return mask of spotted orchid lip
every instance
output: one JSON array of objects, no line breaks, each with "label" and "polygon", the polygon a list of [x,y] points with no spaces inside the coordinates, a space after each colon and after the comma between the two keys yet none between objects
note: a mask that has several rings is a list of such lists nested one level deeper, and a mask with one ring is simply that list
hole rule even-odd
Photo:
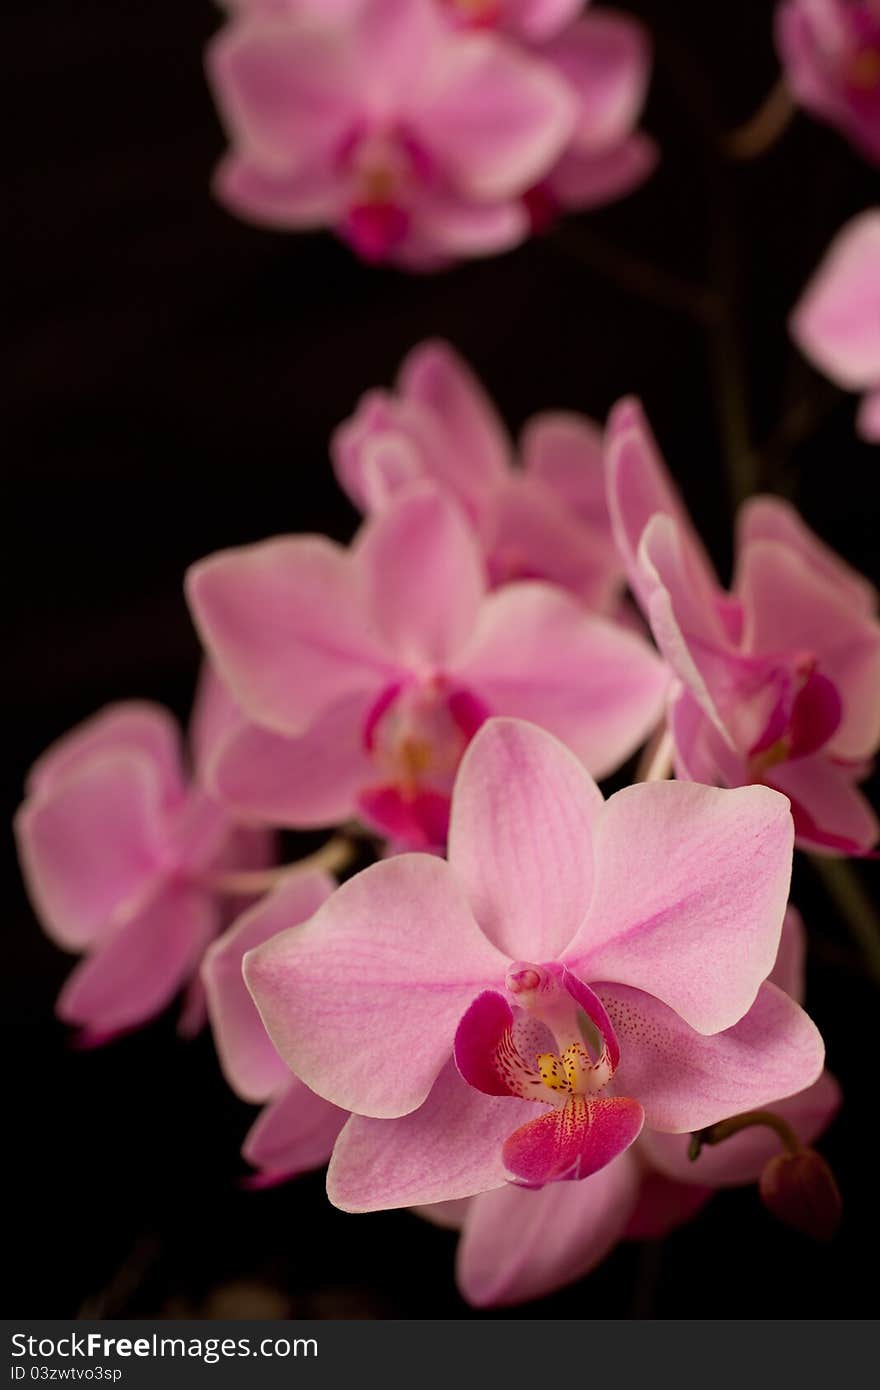
[{"label": "spotted orchid lip", "polygon": [[491,1094],[510,1095],[560,1106],[573,1096],[591,1096],[607,1087],[619,1062],[620,1051],[611,1021],[594,992],[562,966],[515,962],[506,974],[505,985],[515,1005],[497,991],[485,991],[474,1001],[459,1025],[455,1043],[455,1061],[465,1081]]},{"label": "spotted orchid lip", "polygon": [[502,1145],[502,1158],[511,1182],[537,1188],[551,1181],[582,1178],[604,1166],[636,1139],[644,1122],[644,1110],[635,1098],[602,1095],[613,1076],[621,1052],[605,1009],[590,987],[561,966],[515,962],[507,973],[505,984],[514,1006],[500,992],[486,991],[475,1000],[460,1023],[455,1040],[455,1060],[463,1079],[480,1091],[544,1103],[550,1110],[516,1129]]}]

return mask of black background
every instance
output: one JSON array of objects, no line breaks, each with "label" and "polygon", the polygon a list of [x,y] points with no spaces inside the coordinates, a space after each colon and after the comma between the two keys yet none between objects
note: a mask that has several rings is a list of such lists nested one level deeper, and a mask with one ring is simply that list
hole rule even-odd
[{"label": "black background", "polygon": [[[106,701],[136,695],[161,700],[185,717],[199,654],[180,592],[183,568],[210,550],[290,529],[349,536],[356,520],[328,469],[327,437],[366,387],[389,382],[404,352],[427,335],[445,335],[474,363],[513,429],[537,408],[572,407],[601,418],[621,393],[638,391],[723,573],[730,564],[730,497],[723,466],[722,379],[748,383],[753,440],[768,441],[763,482],[788,491],[822,535],[877,581],[877,453],[853,437],[853,405],[800,362],[785,333],[785,316],[836,228],[876,198],[877,176],[832,132],[803,117],[763,161],[739,167],[717,155],[717,133],[747,117],[776,78],[769,2],[710,7],[701,0],[633,0],[657,37],[657,67],[646,123],[663,145],[663,165],[639,194],[505,256],[426,279],[364,268],[328,236],[289,237],[241,225],[211,201],[207,180],[223,142],[201,74],[201,50],[219,17],[208,3],[5,0],[0,35],[8,63],[9,299],[2,330],[7,336],[7,652],[8,815],[16,808],[25,769],[48,742]],[[21,889],[10,839],[5,838],[4,1084],[8,1314],[37,1316],[174,1314],[448,1317],[465,1312],[452,1287],[453,1238],[404,1213],[349,1218],[326,1204],[320,1174],[263,1194],[240,1191],[238,1145],[252,1114],[223,1087],[208,1038],[179,1044],[171,1016],[96,1053],[73,1052],[52,1016],[53,998],[70,964],[40,933]],[[826,1250],[770,1223],[752,1190],[727,1194],[660,1248],[623,1246],[585,1283],[523,1311],[534,1316],[866,1316],[875,1311],[876,1175],[876,989],[858,975],[844,929],[806,865],[798,865],[795,894],[816,936],[809,997],[848,1103],[823,1146],[836,1165],[848,1208],[842,1235]],[[715,285],[728,310],[710,332],[667,280]],[[799,441],[777,422],[796,420],[805,402],[811,428]],[[664,269],[660,278],[633,270],[632,259]]]}]

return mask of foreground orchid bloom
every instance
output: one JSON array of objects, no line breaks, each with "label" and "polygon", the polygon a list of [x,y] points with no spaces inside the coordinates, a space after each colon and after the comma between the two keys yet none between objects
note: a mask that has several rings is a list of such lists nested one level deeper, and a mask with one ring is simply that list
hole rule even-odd
[{"label": "foreground orchid bloom", "polygon": [[570,596],[544,583],[519,583],[489,595],[478,544],[459,509],[434,491],[422,489],[402,497],[365,524],[348,551],[321,536],[287,537],[209,557],[188,576],[188,596],[201,637],[247,720],[218,746],[211,771],[213,788],[237,812],[296,827],[338,824],[353,815],[401,848],[439,848],[445,843],[451,788],[462,753],[478,727],[492,712],[528,716],[565,739],[596,776],[606,775],[641,744],[663,707],[668,673],[642,639],[588,613]]},{"label": "foreground orchid bloom", "polygon": [[322,1097],[354,1113],[339,1136],[328,1173],[328,1192],[335,1205],[354,1211],[447,1201],[514,1184],[537,1188],[602,1172],[644,1132],[682,1134],[812,1085],[822,1070],[822,1040],[800,1007],[766,979],[777,954],[789,881],[793,832],[786,800],[763,786],[729,792],[675,781],[636,785],[604,802],[598,788],[568,749],[547,733],[518,720],[492,719],[479,731],[463,760],[453,797],[448,863],[427,855],[404,855],[378,863],[346,882],[304,926],[281,934],[245,957],[245,978],[276,1048],[294,1072]]},{"label": "foreground orchid bloom", "polygon": [[[86,954],[65,985],[57,1003],[58,1017],[79,1029],[82,1043],[96,1045],[160,1012],[195,975],[207,945],[229,920],[230,902],[217,893],[217,880],[228,870],[257,868],[269,862],[272,846],[268,833],[243,829],[201,788],[199,774],[235,713],[227,697],[209,670],[204,673],[190,731],[195,778],[191,779],[184,763],[179,732],[171,715],[159,706],[139,701],[111,705],[56,742],[31,769],[15,826],[22,868],[34,908],[47,934],[62,948]],[[202,1017],[201,992],[194,984],[185,1007],[182,1030],[194,1032]]]},{"label": "foreground orchid bloom", "polygon": [[624,400],[613,411],[608,430],[607,465],[610,511],[631,583],[660,648],[681,683],[668,713],[679,777],[729,787],[765,783],[789,796],[799,845],[813,850],[849,854],[865,854],[878,839],[878,821],[856,785],[866,774],[880,739],[880,626],[876,618],[876,592],[811,532],[791,506],[777,498],[756,496],[745,504],[738,519],[735,580],[730,594],[721,587],[664,466],[638,403]]},{"label": "foreground orchid bloom", "polygon": [[293,872],[268,896],[244,914],[209,948],[202,966],[202,977],[221,1068],[231,1088],[244,1100],[265,1106],[244,1142],[243,1155],[259,1172],[251,1185],[268,1186],[324,1164],[329,1158],[336,1138],[348,1115],[315,1095],[291,1074],[269,1039],[242,978],[243,954],[280,932],[311,917],[337,886],[329,875],[315,871]]},{"label": "foreground orchid bloom", "polygon": [[448,23],[435,0],[364,0],[349,11],[276,20],[243,17],[220,33],[208,52],[208,73],[234,148],[217,175],[218,196],[232,209],[266,224],[294,229],[331,227],[365,260],[425,269],[458,257],[496,253],[521,241],[529,230],[523,195],[552,167],[571,138],[578,119],[577,100],[554,68],[489,32],[471,32]]},{"label": "foreground orchid bloom", "polygon": [[848,390],[866,391],[857,419],[858,432],[869,441],[880,442],[880,209],[872,209],[851,220],[838,234],[791,316],[791,333],[803,353],[834,382]]},{"label": "foreground orchid bloom", "polygon": [[776,40],[789,85],[796,100],[811,113],[839,129],[869,160],[880,163],[880,7],[875,0],[782,0],[776,14]]},{"label": "foreground orchid bloom", "polygon": [[428,341],[413,349],[404,360],[394,391],[372,390],[363,396],[354,415],[337,429],[330,445],[338,480],[356,506],[368,514],[380,511],[419,480],[429,480],[460,504],[478,535],[492,585],[496,586],[518,578],[541,578],[567,589],[597,612],[611,612],[620,596],[624,572],[613,542],[605,499],[601,430],[593,421],[571,412],[546,412],[527,421],[520,443],[521,461],[515,461],[509,439],[497,411],[465,363],[447,343]]},{"label": "foreground orchid bloom", "polygon": [[[755,1128],[737,1135],[716,1148],[704,1148],[696,1162],[688,1158],[689,1136],[658,1134],[645,1129],[632,1147],[582,1183],[553,1183],[535,1192],[510,1185],[466,1200],[417,1209],[426,1219],[463,1230],[455,1270],[462,1295],[474,1306],[509,1305],[540,1297],[590,1273],[621,1239],[657,1239],[695,1215],[719,1188],[756,1183],[767,1165],[779,1152],[779,1140],[766,1128]],[[814,1084],[798,1094],[769,1106],[791,1125],[804,1143],[811,1143],[829,1124],[841,1102],[838,1085],[826,1071]],[[797,1000],[802,996],[804,941],[800,917],[788,908],[777,961],[769,980]]]}]

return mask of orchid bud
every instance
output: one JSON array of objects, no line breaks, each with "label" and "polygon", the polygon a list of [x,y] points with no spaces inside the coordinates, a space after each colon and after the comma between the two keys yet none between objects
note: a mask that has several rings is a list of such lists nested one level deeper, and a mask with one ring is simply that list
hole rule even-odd
[{"label": "orchid bud", "polygon": [[842,1200],[834,1175],[826,1162],[815,1150],[806,1149],[796,1153],[779,1153],[764,1166],[759,1182],[759,1189],[762,1200],[771,1213],[786,1224],[817,1240],[828,1241],[836,1234],[842,1214]]}]

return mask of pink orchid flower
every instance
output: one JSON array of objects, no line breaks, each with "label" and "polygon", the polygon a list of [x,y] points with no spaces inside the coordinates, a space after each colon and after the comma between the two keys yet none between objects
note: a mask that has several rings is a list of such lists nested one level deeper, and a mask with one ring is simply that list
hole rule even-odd
[{"label": "pink orchid flower", "polygon": [[[457,1283],[466,1300],[477,1307],[511,1305],[545,1295],[588,1274],[621,1239],[658,1239],[695,1215],[718,1189],[756,1183],[767,1161],[779,1151],[779,1141],[767,1128],[752,1128],[715,1147],[705,1146],[695,1162],[688,1157],[689,1137],[643,1130],[635,1144],[582,1183],[552,1183],[536,1191],[509,1185],[478,1196],[418,1210],[428,1220],[463,1231],[456,1262]],[[839,1086],[826,1070],[809,1088],[769,1106],[791,1126],[805,1146],[818,1137],[831,1121],[840,1104]],[[791,906],[787,911],[777,961],[769,980],[796,1000],[802,999],[804,943],[801,917]]]},{"label": "pink orchid flower", "polygon": [[858,413],[857,430],[868,441],[880,442],[880,209],[872,209],[854,218],[838,233],[793,313],[790,321],[791,334],[803,353],[834,382],[848,390],[867,392]]},{"label": "pink orchid flower", "polygon": [[880,4],[875,0],[783,0],[776,12],[776,41],[792,94],[801,105],[822,120],[838,128],[871,161],[880,163]]},{"label": "pink orchid flower", "polygon": [[272,1045],[242,978],[243,955],[278,933],[310,918],[337,887],[330,875],[316,871],[293,872],[269,895],[245,913],[207,950],[201,973],[221,1069],[232,1090],[244,1100],[265,1106],[244,1140],[243,1155],[258,1172],[251,1186],[270,1186],[326,1163],[347,1114],[314,1094],[291,1073]]},{"label": "pink orchid flower", "polygon": [[537,1189],[601,1172],[644,1131],[682,1134],[806,1088],[823,1070],[822,1040],[802,1009],[766,979],[776,959],[790,877],[793,831],[786,799],[762,786],[729,791],[678,782],[647,783],[628,788],[606,801],[571,752],[545,731],[517,720],[493,719],[477,734],[463,760],[453,795],[448,862],[418,853],[381,861],[346,882],[304,926],[277,936],[245,957],[244,975],[272,1040],[287,1064],[320,1096],[353,1113],[337,1140],[327,1177],[330,1200],[345,1210],[360,1211],[452,1200],[515,1184]]},{"label": "pink orchid flower", "polygon": [[641,744],[662,709],[669,677],[643,639],[585,611],[570,595],[541,582],[522,582],[489,594],[478,544],[459,509],[432,489],[409,492],[364,525],[348,550],[320,536],[285,537],[222,553],[197,564],[188,577],[189,599],[202,639],[247,720],[218,746],[211,773],[213,788],[235,811],[294,827],[333,825],[354,816],[401,848],[433,848],[445,843],[452,783],[465,745],[490,713],[529,717],[564,738],[596,776],[606,775]]},{"label": "pink orchid flower", "polygon": [[500,417],[478,381],[448,343],[426,340],[404,359],[394,391],[372,390],[363,396],[354,415],[336,430],[330,445],[338,481],[356,506],[367,514],[377,513],[415,483],[428,480],[460,504],[478,536],[493,587],[517,578],[541,578],[567,589],[597,612],[611,612],[620,598],[624,572],[613,541],[605,498],[601,430],[593,421],[572,412],[546,412],[532,418],[524,427],[517,460]]},{"label": "pink orchid flower", "polygon": [[534,230],[543,230],[559,211],[581,211],[600,206],[630,193],[648,177],[658,163],[655,141],[637,129],[646,98],[651,68],[651,49],[646,29],[632,17],[601,9],[592,11],[535,50],[566,82],[579,110],[575,131],[559,160],[526,196]]},{"label": "pink orchid flower", "polygon": [[799,845],[812,850],[853,854],[866,853],[878,838],[878,820],[857,787],[880,740],[880,626],[876,618],[876,591],[808,530],[794,509],[776,497],[754,497],[743,506],[738,519],[735,577],[730,594],[721,587],[669,477],[638,403],[624,400],[610,416],[607,461],[610,512],[631,583],[660,648],[679,680],[668,711],[679,777],[730,787],[763,783],[781,791],[790,798]]},{"label": "pink orchid flower", "polygon": [[585,0],[435,0],[450,22],[464,28],[493,28],[500,29],[526,42],[540,42],[550,38],[571,24],[583,9]]},{"label": "pink orchid flower", "polygon": [[443,12],[463,26],[500,29],[529,46],[532,52],[550,65],[567,85],[577,105],[578,117],[572,137],[557,163],[525,196],[534,231],[544,230],[560,211],[589,209],[628,194],[651,173],[657,162],[656,145],[636,128],[646,99],[652,55],[646,29],[631,17],[611,10],[592,9],[584,17],[582,0],[437,0]]},{"label": "pink orchid flower", "polygon": [[189,982],[181,1029],[195,1032],[203,1017],[201,992],[194,978],[206,947],[228,921],[229,903],[215,891],[216,876],[235,868],[258,868],[269,861],[272,848],[269,833],[241,828],[201,787],[198,775],[235,714],[218,681],[206,670],[194,710],[191,735],[196,776],[192,780],[184,762],[179,732],[171,715],[160,706],[140,701],[112,704],[53,744],[31,769],[15,828],[23,872],[34,908],[47,934],[65,950],[86,954],[64,986],[56,1006],[60,1019],[78,1028],[84,1045],[98,1044],[153,1017]]},{"label": "pink orchid flower", "polygon": [[276,20],[245,17],[229,26],[211,43],[207,68],[233,148],[218,172],[216,188],[223,203],[245,216],[270,225],[296,229],[332,227],[363,259],[425,269],[458,257],[491,254],[513,246],[528,234],[528,219],[521,197],[551,168],[570,139],[577,120],[577,102],[552,67],[490,32],[470,32],[449,24],[434,0],[364,0],[348,14],[302,15]]},{"label": "pink orchid flower", "polygon": [[[541,41],[549,38],[573,21],[583,9],[585,0],[433,0],[441,15],[454,27],[469,29],[501,29],[527,41]],[[350,16],[365,0],[221,0],[225,8],[253,15],[318,15],[326,14]]]}]

